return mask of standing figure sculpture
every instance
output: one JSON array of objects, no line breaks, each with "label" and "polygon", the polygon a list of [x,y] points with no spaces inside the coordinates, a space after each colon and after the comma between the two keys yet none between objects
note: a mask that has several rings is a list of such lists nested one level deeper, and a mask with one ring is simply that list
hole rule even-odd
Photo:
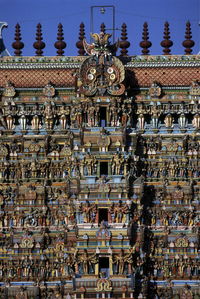
[{"label": "standing figure sculpture", "polygon": [[50,102],[46,102],[45,104],[44,113],[45,121],[46,129],[50,129],[50,131],[53,127],[54,123],[54,109],[51,104]]},{"label": "standing figure sculpture", "polygon": [[80,208],[80,210],[83,214],[83,219],[85,223],[91,223],[95,222],[97,210],[96,204],[94,204],[90,205],[89,201],[85,201],[87,202],[83,205],[81,203]]},{"label": "standing figure sculpture", "polygon": [[4,104],[3,111],[3,115],[4,115],[7,127],[8,130],[12,130],[14,127],[14,120],[13,116],[14,114],[13,107],[12,107],[10,102],[5,102]]},{"label": "standing figure sculpture", "polygon": [[92,273],[94,271],[93,266],[95,264],[98,262],[96,255],[96,253],[95,253],[91,255],[90,256],[85,248],[83,254],[78,257],[78,261],[82,266],[83,274],[89,274],[92,269]]},{"label": "standing figure sculpture", "polygon": [[123,275],[124,271],[125,261],[124,252],[122,248],[120,252],[120,253],[114,256],[113,260],[113,264],[116,264],[117,266],[117,274],[122,275]]}]

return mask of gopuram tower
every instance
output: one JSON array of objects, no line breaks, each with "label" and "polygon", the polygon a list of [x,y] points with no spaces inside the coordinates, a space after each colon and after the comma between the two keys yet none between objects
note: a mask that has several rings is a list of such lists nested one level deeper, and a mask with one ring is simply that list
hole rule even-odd
[{"label": "gopuram tower", "polygon": [[[0,49],[0,154],[0,299],[68,299],[89,298],[200,299],[200,257],[199,253],[200,241],[200,161],[200,55],[191,55],[193,44],[190,26],[187,22],[184,46],[186,55],[170,55],[170,49],[173,43],[170,39],[169,24],[165,24],[164,39],[161,43],[163,55],[153,56],[149,54],[150,43],[147,23],[144,23],[142,43],[142,56],[128,56],[129,43],[125,24],[122,25],[121,40],[112,45],[109,41],[110,36],[103,25],[100,34],[92,33],[93,43],[88,45],[84,37],[84,24],[80,24],[80,33],[77,45],[79,56],[63,56],[65,47],[62,24],[58,25],[58,37],[55,45],[58,55],[54,57],[42,56],[45,45],[42,36],[42,26],[38,24],[35,44],[36,56],[26,57],[21,56],[24,45],[21,40],[20,25],[16,25],[15,41],[13,45],[15,56],[9,56],[2,41]],[[116,56],[119,46],[121,50],[120,56]]]}]

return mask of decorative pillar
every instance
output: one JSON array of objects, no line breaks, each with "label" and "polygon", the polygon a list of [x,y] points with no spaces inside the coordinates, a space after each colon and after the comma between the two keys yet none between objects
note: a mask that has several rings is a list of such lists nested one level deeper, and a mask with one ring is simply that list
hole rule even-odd
[{"label": "decorative pillar", "polygon": [[[98,225],[99,221],[99,209],[96,214],[95,224],[96,222]],[[96,200],[95,203],[98,207],[98,200]]]},{"label": "decorative pillar", "polygon": [[96,263],[95,266],[95,275],[99,275],[99,263]]},{"label": "decorative pillar", "polygon": [[97,165],[97,176],[100,177],[100,160]]},{"label": "decorative pillar", "polygon": [[112,223],[111,213],[110,212],[108,208],[108,223]]},{"label": "decorative pillar", "polygon": [[81,286],[79,290],[81,293],[81,299],[84,299],[85,298],[85,294],[86,290],[84,286],[82,286],[82,288]]},{"label": "decorative pillar", "polygon": [[108,162],[108,175],[112,175],[111,170],[111,162]]},{"label": "decorative pillar", "polygon": [[122,298],[126,298],[127,287],[128,286],[124,285],[121,287],[122,293]]},{"label": "decorative pillar", "polygon": [[109,263],[110,275],[113,275],[113,263],[112,254],[109,258]]},{"label": "decorative pillar", "polygon": [[99,273],[99,258],[100,250],[98,246],[96,249],[96,256],[98,259],[98,261],[95,265],[95,275],[98,275]]},{"label": "decorative pillar", "polygon": [[127,174],[128,163],[126,161],[124,164],[124,176],[128,175]]}]

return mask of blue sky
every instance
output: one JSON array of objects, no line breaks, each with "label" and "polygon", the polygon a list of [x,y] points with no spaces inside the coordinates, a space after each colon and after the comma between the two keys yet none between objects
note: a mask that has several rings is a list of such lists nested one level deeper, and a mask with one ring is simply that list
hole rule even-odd
[{"label": "blue sky", "polygon": [[[64,27],[65,40],[67,43],[67,47],[65,51],[65,55],[76,55],[77,51],[75,44],[78,39],[79,24],[84,21],[86,28],[86,35],[89,42],[90,24],[90,7],[101,5],[114,5],[116,10],[116,27],[120,28],[123,22],[127,23],[128,35],[131,45],[129,49],[129,55],[137,55],[141,53],[139,43],[141,40],[143,23],[147,20],[149,27],[150,40],[153,44],[149,52],[154,55],[163,53],[160,44],[163,38],[163,25],[166,20],[170,23],[171,39],[174,43],[171,49],[172,54],[184,54],[184,49],[181,44],[184,39],[186,21],[190,20],[192,27],[193,39],[196,43],[192,53],[196,53],[200,51],[200,26],[198,25],[200,20],[200,0],[103,0],[0,0],[1,6],[1,17],[0,21],[6,21],[9,27],[3,31],[4,42],[12,55],[14,51],[11,46],[14,39],[14,28],[17,21],[21,26],[22,39],[25,45],[23,52],[23,56],[33,56],[35,52],[32,45],[35,39],[36,26],[38,22],[42,23],[44,42],[47,44],[43,55],[52,56],[56,55],[56,50],[54,46],[57,34],[57,26],[60,21]],[[104,22],[108,28],[112,28],[112,23],[111,19],[112,15],[111,9],[107,9],[103,16],[97,8],[94,11],[94,31],[98,32],[100,24]],[[116,31],[116,36],[120,36],[120,31]]]}]

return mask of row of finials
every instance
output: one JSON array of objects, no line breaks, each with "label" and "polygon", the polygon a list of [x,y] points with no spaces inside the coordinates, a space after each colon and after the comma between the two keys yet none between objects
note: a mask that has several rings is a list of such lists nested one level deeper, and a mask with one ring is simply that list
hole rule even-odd
[{"label": "row of finials", "polygon": [[[170,49],[173,45],[173,41],[170,40],[170,34],[169,23],[165,22],[164,26],[164,30],[163,39],[160,44],[163,48],[163,55],[171,55],[171,49]],[[121,49],[120,56],[128,56],[128,50],[127,50],[130,46],[130,42],[128,41],[127,26],[124,22],[121,27],[121,36],[119,42],[119,46]],[[58,25],[57,41],[53,44],[57,50],[57,56],[64,56],[64,50],[67,45],[64,39],[63,26],[60,22]],[[46,46],[43,40],[42,31],[42,27],[40,23],[38,23],[36,31],[36,40],[33,44],[33,46],[36,50],[36,56],[43,56],[43,50]],[[148,24],[146,21],[143,26],[142,40],[139,45],[142,49],[142,55],[148,55],[150,51],[149,52],[149,48],[153,45],[149,39],[149,35]],[[186,24],[185,39],[182,44],[185,49],[185,54],[187,55],[192,54],[192,47],[196,44],[192,39],[191,25],[189,21]],[[12,47],[15,49],[14,54],[17,56],[21,56],[24,43],[22,42],[20,25],[16,23],[15,32],[15,42],[13,42]],[[82,56],[86,54],[83,44],[83,40],[85,37],[85,24],[81,22],[79,32],[79,38],[75,46],[78,48],[78,55]],[[100,31],[106,33],[106,27],[103,22],[100,27]]]}]

